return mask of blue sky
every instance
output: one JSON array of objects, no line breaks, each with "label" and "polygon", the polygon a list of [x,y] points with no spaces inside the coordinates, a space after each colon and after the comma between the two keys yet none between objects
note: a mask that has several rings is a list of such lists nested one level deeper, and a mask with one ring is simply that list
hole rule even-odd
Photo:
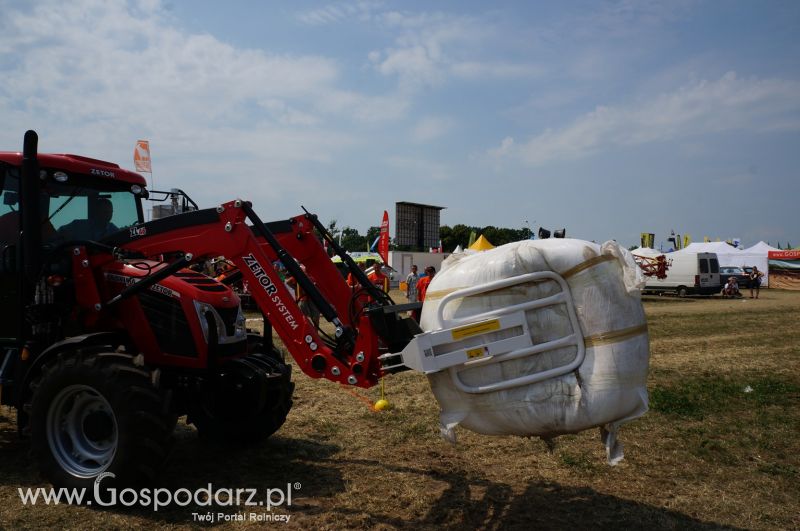
[{"label": "blue sky", "polygon": [[301,204],[328,220],[365,231],[399,200],[444,206],[442,223],[486,226],[567,228],[568,236],[635,244],[641,231],[655,232],[658,243],[673,229],[700,242],[703,236],[800,244],[800,171],[800,3],[795,1],[447,2],[224,2],[88,0],[19,2],[0,0],[0,149],[19,150],[25,129],[38,130],[41,151],[78,153],[131,166],[136,139],[150,140],[156,188],[183,187],[204,207],[238,197],[250,199],[264,220],[282,219],[299,213]]}]

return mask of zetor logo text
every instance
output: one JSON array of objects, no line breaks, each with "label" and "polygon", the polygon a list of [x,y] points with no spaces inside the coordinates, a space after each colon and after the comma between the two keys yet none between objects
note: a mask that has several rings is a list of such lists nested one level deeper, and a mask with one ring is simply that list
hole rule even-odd
[{"label": "zetor logo text", "polygon": [[252,253],[242,258],[246,264],[264,290],[270,298],[277,311],[286,321],[293,330],[298,328],[299,325],[289,309],[283,301],[278,293],[278,289],[264,269]]},{"label": "zetor logo text", "polygon": [[116,177],[114,172],[113,171],[97,169],[95,168],[91,168],[90,171],[91,174],[105,177],[114,178]]},{"label": "zetor logo text", "polygon": [[[287,483],[285,488],[269,488],[264,496],[259,496],[256,488],[227,488],[215,489],[211,483],[204,487],[193,490],[182,488],[173,491],[165,488],[117,489],[113,487],[102,487],[103,479],[116,477],[114,473],[107,472],[98,474],[90,494],[85,488],[72,489],[62,488],[18,488],[18,492],[23,505],[54,505],[62,503],[106,507],[118,506],[151,508],[155,513],[162,507],[174,506],[184,507],[193,505],[209,512],[192,512],[193,521],[213,522],[220,521],[288,521],[291,515],[285,514],[271,514],[274,509],[287,508],[292,507],[292,493],[302,488],[300,483]],[[219,507],[258,508],[269,513],[242,513],[230,514],[213,511]]]}]

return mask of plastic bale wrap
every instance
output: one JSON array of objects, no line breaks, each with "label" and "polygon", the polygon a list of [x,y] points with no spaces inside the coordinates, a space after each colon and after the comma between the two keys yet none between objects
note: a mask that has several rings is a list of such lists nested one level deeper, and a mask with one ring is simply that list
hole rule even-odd
[{"label": "plastic bale wrap", "polygon": [[[643,277],[631,254],[612,241],[601,245],[574,239],[550,239],[517,242],[483,252],[451,255],[431,282],[421,315],[421,327],[427,331],[440,328],[437,313],[442,297],[456,290],[534,272],[551,271],[560,274],[568,284],[586,349],[583,363],[575,371],[536,383],[485,393],[470,393],[460,390],[453,382],[450,370],[429,374],[430,385],[441,408],[442,436],[455,441],[454,428],[458,425],[482,434],[552,437],[599,426],[610,464],[616,464],[622,457],[622,447],[615,436],[620,425],[644,414],[648,408],[646,384],[649,350],[646,320],[640,298]],[[472,367],[468,364],[459,368],[458,375],[466,386],[482,386],[567,365],[576,358],[577,348],[573,345],[525,357]],[[521,284],[455,300],[444,307],[443,320],[467,317],[554,295],[562,290],[557,282],[549,280]],[[525,316],[534,345],[571,334],[572,329],[566,304],[527,310]]]}]

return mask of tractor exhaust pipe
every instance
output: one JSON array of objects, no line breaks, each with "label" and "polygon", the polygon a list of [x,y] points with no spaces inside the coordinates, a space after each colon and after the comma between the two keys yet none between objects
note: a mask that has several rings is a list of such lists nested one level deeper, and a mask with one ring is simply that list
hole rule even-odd
[{"label": "tractor exhaust pipe", "polygon": [[[21,224],[22,232],[20,240],[24,276],[27,281],[28,289],[22,293],[26,295],[33,295],[32,287],[37,280],[40,273],[41,261],[41,231],[39,167],[37,155],[38,149],[38,135],[34,130],[29,130],[25,133],[24,140],[20,184],[21,206]],[[26,301],[32,300],[26,297]]]}]

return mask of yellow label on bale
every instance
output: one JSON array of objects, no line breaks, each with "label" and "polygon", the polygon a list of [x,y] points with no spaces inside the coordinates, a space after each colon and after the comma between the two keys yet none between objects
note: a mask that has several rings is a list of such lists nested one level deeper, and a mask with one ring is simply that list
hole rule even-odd
[{"label": "yellow label on bale", "polygon": [[496,319],[493,320],[485,321],[453,329],[451,332],[453,340],[458,340],[495,331],[500,329],[500,321]]},{"label": "yellow label on bale", "polygon": [[469,349],[465,352],[470,359],[482,357],[486,354],[485,348],[483,347],[480,347],[476,348]]}]

